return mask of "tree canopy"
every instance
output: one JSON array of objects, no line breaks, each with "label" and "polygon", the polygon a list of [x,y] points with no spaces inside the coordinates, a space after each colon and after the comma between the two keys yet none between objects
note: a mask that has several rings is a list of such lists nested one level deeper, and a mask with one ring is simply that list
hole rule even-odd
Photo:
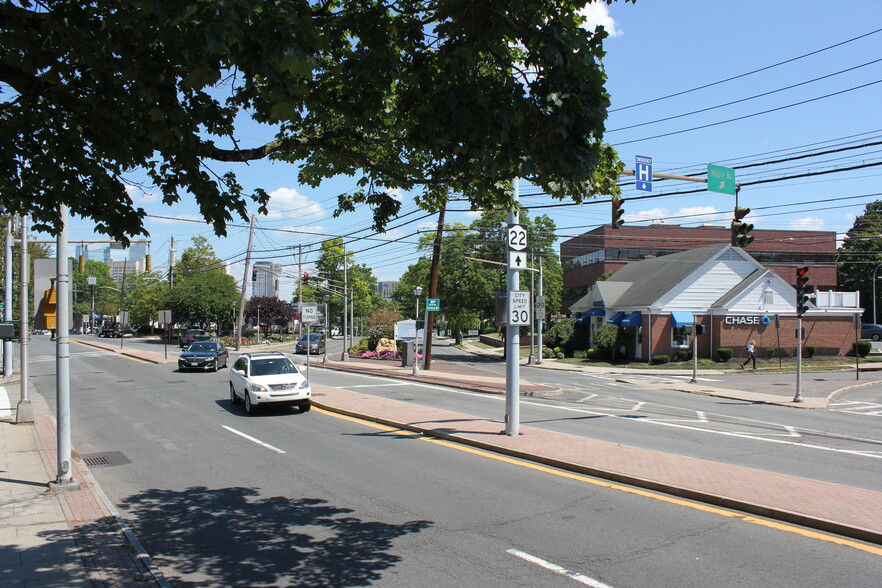
[{"label": "tree canopy", "polygon": [[[875,272],[877,266],[882,266],[882,205],[882,201],[875,201],[866,205],[865,213],[856,218],[852,228],[848,230],[838,251],[838,284],[840,289],[847,291],[860,291],[860,298],[868,314],[865,323],[874,320],[872,315],[873,303],[873,277],[882,275]],[[882,291],[877,284],[876,293]]]},{"label": "tree canopy", "polygon": [[[248,194],[232,172],[212,174],[211,162],[241,162],[270,158],[299,166],[299,182],[313,187],[338,174],[356,176],[360,190],[339,196],[337,214],[367,203],[378,230],[397,214],[401,204],[388,189],[416,190],[420,207],[438,211],[450,191],[464,195],[476,209],[510,208],[509,179],[522,177],[558,198],[579,202],[596,194],[617,194],[616,179],[622,167],[613,149],[602,141],[609,100],[602,63],[604,30],[587,31],[578,12],[585,0],[435,0],[394,0],[384,3],[349,0],[228,0],[223,2],[96,0],[90,2],[2,0],[0,12],[0,207],[32,216],[34,229],[57,233],[59,204],[66,203],[72,214],[95,220],[97,230],[122,241],[144,232],[144,212],[126,193],[126,174],[143,169],[168,206],[190,193],[218,236],[254,202],[263,213],[269,195],[260,187]],[[237,116],[269,126],[275,137],[260,145],[237,139]]]}]

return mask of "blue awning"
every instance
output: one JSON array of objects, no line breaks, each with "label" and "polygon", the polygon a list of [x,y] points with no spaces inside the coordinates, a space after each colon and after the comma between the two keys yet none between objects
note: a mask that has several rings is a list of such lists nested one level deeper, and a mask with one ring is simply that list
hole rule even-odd
[{"label": "blue awning", "polygon": [[619,325],[625,317],[625,313],[620,311],[614,314],[607,322],[612,324]]},{"label": "blue awning", "polygon": [[642,315],[640,311],[636,311],[631,313],[627,318],[620,322],[620,326],[627,327],[635,327],[642,326]]},{"label": "blue awning", "polygon": [[588,313],[592,316],[604,316],[605,314],[605,309],[601,308],[592,308]]},{"label": "blue awning", "polygon": [[695,322],[694,316],[692,312],[680,311],[672,311],[671,315],[674,327],[682,327],[688,325],[694,324]]},{"label": "blue awning", "polygon": [[592,317],[590,314],[582,314],[577,320],[579,325],[580,324],[590,324]]}]

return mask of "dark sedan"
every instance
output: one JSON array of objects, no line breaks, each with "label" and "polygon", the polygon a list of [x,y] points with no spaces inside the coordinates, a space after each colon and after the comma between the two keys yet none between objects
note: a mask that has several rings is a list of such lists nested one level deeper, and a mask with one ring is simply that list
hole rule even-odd
[{"label": "dark sedan", "polygon": [[882,337],[882,325],[876,324],[862,324],[861,331],[861,339],[870,339],[874,341],[879,341]]},{"label": "dark sedan", "polygon": [[182,352],[178,360],[178,364],[179,370],[183,371],[188,369],[209,370],[215,371],[222,367],[227,367],[229,354],[226,348],[219,341],[197,341],[189,346],[186,351]]},{"label": "dark sedan", "polygon": [[303,334],[296,344],[295,349],[296,354],[307,353],[307,347],[310,354],[320,354],[325,352],[325,342],[324,335],[317,333]]}]

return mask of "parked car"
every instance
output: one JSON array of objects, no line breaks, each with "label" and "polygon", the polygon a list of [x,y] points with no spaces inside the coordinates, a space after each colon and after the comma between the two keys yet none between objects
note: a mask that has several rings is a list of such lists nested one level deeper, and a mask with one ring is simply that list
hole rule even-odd
[{"label": "parked car", "polygon": [[201,329],[189,329],[179,336],[179,346],[182,348],[186,348],[196,341],[207,341],[211,339],[210,335]]},{"label": "parked car", "polygon": [[336,337],[340,335],[340,328],[335,326],[330,328],[330,337],[332,338]]},{"label": "parked car", "polygon": [[111,338],[120,336],[120,329],[118,323],[108,325],[104,325],[99,332],[99,337]]},{"label": "parked car", "polygon": [[311,409],[311,389],[310,384],[290,358],[280,352],[264,352],[262,353],[245,353],[236,360],[229,373],[230,400],[233,405],[243,401],[247,414],[253,414],[259,405],[268,404],[279,406],[297,406],[302,413]]},{"label": "parked car", "polygon": [[229,355],[227,350],[219,341],[197,341],[189,346],[179,357],[178,362],[178,368],[182,371],[189,369],[211,370],[216,371],[222,367],[227,367]]},{"label": "parked car", "polygon": [[861,329],[861,339],[870,339],[874,341],[880,341],[882,338],[882,325],[876,324],[862,324]]},{"label": "parked car", "polygon": [[299,354],[302,353],[306,354],[308,349],[310,354],[320,354],[325,352],[325,342],[324,335],[319,333],[311,333],[302,335],[295,345],[295,352]]}]

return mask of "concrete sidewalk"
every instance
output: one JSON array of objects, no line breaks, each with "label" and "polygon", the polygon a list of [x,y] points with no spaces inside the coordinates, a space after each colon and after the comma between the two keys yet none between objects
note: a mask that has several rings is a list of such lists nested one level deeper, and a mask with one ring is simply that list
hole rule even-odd
[{"label": "concrete sidewalk", "polygon": [[19,399],[19,383],[14,380],[3,380],[0,386],[0,528],[0,585],[58,587],[89,586],[121,587],[128,586],[168,586],[125,523],[118,517],[114,507],[107,501],[87,467],[74,456],[72,474],[79,487],[62,491],[51,489],[47,482],[56,479],[56,429],[49,408],[39,396],[30,395],[35,417],[34,424],[15,424],[15,401],[10,408],[8,398]]}]

